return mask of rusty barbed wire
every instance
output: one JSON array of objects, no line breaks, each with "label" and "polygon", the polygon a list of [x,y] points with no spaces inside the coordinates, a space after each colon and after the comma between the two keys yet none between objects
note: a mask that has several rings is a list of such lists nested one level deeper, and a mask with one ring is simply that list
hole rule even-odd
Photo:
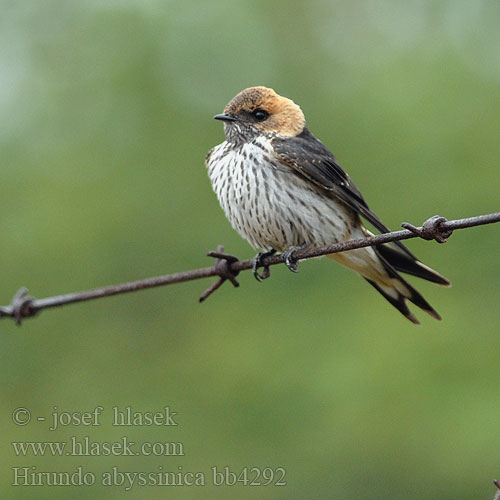
[{"label": "rusty barbed wire", "polygon": [[[242,271],[251,269],[253,265],[253,259],[241,261],[235,256],[225,253],[223,246],[218,246],[216,251],[208,252],[208,256],[216,259],[215,265],[208,267],[148,278],[131,282],[107,286],[90,290],[65,294],[39,299],[27,295],[28,289],[23,287],[16,293],[8,306],[0,306],[0,318],[12,318],[19,326],[23,319],[35,316],[42,310],[90,300],[162,286],[215,276],[220,278],[200,296],[199,301],[203,302],[228,279],[235,287],[239,286],[236,276]],[[500,212],[449,221],[441,216],[434,216],[425,221],[420,228],[408,223],[402,223],[403,230],[380,234],[362,239],[352,240],[321,247],[298,250],[294,253],[294,258],[299,260],[371,246],[419,237],[426,240],[435,240],[440,243],[444,243],[455,230],[493,223],[500,222]],[[277,255],[262,259],[262,264],[264,268],[283,263],[281,256]]]}]

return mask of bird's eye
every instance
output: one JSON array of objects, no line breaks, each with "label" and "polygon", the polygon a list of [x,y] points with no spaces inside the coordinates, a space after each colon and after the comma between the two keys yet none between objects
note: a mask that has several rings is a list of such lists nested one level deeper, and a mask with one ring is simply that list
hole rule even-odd
[{"label": "bird's eye", "polygon": [[260,122],[264,121],[268,118],[269,114],[268,112],[259,108],[258,108],[254,110],[252,114],[254,117],[256,121]]}]

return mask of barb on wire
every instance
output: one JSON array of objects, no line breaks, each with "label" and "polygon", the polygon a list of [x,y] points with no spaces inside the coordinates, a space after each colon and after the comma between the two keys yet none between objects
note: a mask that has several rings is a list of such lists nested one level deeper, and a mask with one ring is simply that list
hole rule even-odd
[{"label": "barb on wire", "polygon": [[240,261],[237,257],[229,254],[223,253],[224,247],[219,245],[216,252],[211,251],[207,253],[207,256],[216,258],[215,268],[220,278],[204,292],[202,294],[199,298],[199,302],[201,303],[220,287],[227,279],[232,283],[234,287],[238,287],[239,283],[236,278],[240,271],[233,271],[231,268],[231,264]]},{"label": "barb on wire", "polygon": [[[207,255],[216,259],[215,266],[191,270],[110,286],[39,299],[27,295],[27,290],[24,286],[15,295],[10,305],[6,306],[0,306],[0,318],[9,317],[14,319],[19,326],[23,319],[34,316],[43,309],[52,308],[75,303],[177,283],[215,276],[220,278],[198,298],[202,302],[228,280],[236,287],[240,285],[235,278],[240,271],[251,269],[253,265],[253,259],[241,261],[236,257],[223,252],[224,248],[220,245],[215,252],[209,252]],[[437,215],[430,218],[419,228],[408,223],[403,223],[404,230],[380,234],[362,239],[352,240],[321,247],[298,250],[294,252],[294,259],[301,260],[328,254],[419,237],[429,241],[433,239],[443,244],[451,235],[454,230],[472,227],[491,223],[500,222],[500,212],[450,221]],[[266,267],[283,263],[282,257],[277,255],[263,258],[261,264]]]}]

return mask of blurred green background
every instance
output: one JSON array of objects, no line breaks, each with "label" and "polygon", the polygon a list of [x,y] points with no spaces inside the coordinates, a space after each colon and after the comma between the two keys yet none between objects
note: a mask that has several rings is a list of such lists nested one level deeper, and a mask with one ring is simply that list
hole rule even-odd
[{"label": "blurred green background", "polygon": [[[206,151],[223,140],[222,125],[212,119],[237,92],[250,85],[268,85],[302,105],[312,131],[330,147],[378,215],[395,230],[403,220],[419,224],[436,212],[451,219],[498,211],[500,139],[500,9],[497,1],[314,1],[306,2],[222,1],[59,0],[38,2],[0,1],[1,300],[5,305],[22,284],[38,298],[210,265],[205,253],[220,244],[243,259],[255,252],[230,228],[212,191],[203,162]],[[233,499],[491,499],[495,492],[490,480],[500,475],[500,388],[498,370],[500,346],[500,225],[457,231],[446,245],[414,240],[408,246],[426,262],[454,281],[451,290],[412,280],[444,318],[440,323],[418,311],[423,327],[413,326],[354,274],[324,259],[303,262],[298,276],[276,266],[271,279],[259,285],[248,272],[240,276],[240,289],[226,285],[201,306],[196,298],[212,281],[198,281],[43,312],[18,328],[9,320],[1,320],[2,418],[1,498],[15,499],[118,498]],[[13,467],[36,467],[30,471],[75,471],[79,465],[97,477],[116,466],[121,471],[203,471],[207,486],[143,486],[13,487]],[[183,442],[185,456],[16,457],[10,441],[67,441],[72,436],[98,441]],[[287,486],[210,486],[212,466],[238,472],[247,467],[285,467]],[[166,405],[176,412],[177,427],[112,427],[112,406],[159,412]],[[100,404],[104,409],[100,427],[70,426],[49,431],[50,413],[91,411]],[[12,423],[12,411],[21,406],[32,411],[32,421],[24,427]]]}]

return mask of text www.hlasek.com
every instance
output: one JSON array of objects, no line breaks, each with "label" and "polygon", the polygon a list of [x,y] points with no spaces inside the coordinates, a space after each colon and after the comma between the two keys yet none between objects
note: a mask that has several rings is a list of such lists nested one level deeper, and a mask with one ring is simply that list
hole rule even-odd
[{"label": "text www.hlasek.com", "polygon": [[138,444],[133,441],[129,441],[126,435],[116,442],[103,442],[93,441],[87,436],[79,439],[73,435],[68,442],[64,441],[48,442],[11,442],[16,456],[127,456],[185,456],[183,442],[143,442]]}]

